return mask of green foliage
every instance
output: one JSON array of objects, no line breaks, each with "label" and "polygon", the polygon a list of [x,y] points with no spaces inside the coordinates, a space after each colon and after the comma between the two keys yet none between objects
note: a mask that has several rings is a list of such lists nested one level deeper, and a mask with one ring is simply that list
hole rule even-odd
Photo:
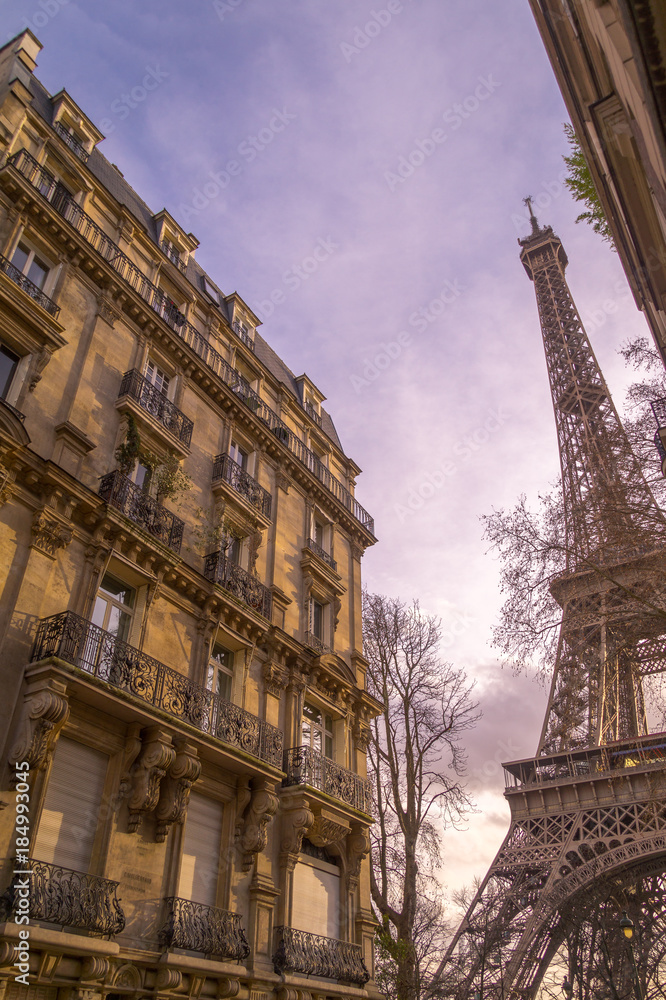
[{"label": "green foliage", "polygon": [[582,201],[588,209],[577,217],[576,222],[584,221],[591,225],[594,231],[610,244],[611,248],[615,250],[614,240],[596,189],[594,185],[587,161],[573,127],[570,123],[564,123],[564,130],[571,148],[571,155],[562,157],[569,170],[569,174],[564,182],[576,201]]},{"label": "green foliage", "polygon": [[137,424],[133,416],[130,413],[127,418],[127,426],[125,439],[117,448],[114,454],[120,472],[125,475],[129,475],[141,453],[141,442]]}]

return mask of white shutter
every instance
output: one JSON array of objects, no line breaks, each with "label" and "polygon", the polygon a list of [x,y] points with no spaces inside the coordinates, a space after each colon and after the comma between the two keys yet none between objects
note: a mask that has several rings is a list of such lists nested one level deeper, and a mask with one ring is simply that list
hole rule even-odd
[{"label": "white shutter", "polygon": [[327,870],[299,861],[294,871],[292,922],[294,928],[330,938],[339,938],[340,884],[340,875],[333,865],[326,865]]},{"label": "white shutter", "polygon": [[192,791],[190,797],[185,825],[178,891],[179,897],[211,906],[215,906],[220,858],[220,847],[222,831],[222,804]]},{"label": "white shutter", "polygon": [[94,749],[61,736],[56,746],[37,835],[32,853],[35,858],[81,872],[88,872],[97,827],[109,757]]}]

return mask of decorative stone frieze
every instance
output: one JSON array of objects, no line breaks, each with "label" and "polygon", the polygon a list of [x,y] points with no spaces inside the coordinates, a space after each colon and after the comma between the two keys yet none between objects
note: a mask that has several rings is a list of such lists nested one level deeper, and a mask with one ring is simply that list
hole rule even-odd
[{"label": "decorative stone frieze", "polygon": [[280,698],[288,683],[288,674],[285,668],[272,660],[267,660],[263,666],[263,676],[266,690],[276,698]]},{"label": "decorative stone frieze", "polygon": [[350,827],[348,823],[341,822],[323,809],[315,816],[312,826],[307,830],[307,837],[317,847],[325,847],[331,844],[341,843],[350,831]]},{"label": "decorative stone frieze", "polygon": [[65,547],[70,543],[73,536],[73,528],[55,511],[50,508],[41,508],[34,513],[32,521],[31,536],[31,543],[32,547],[53,558],[59,549]]}]

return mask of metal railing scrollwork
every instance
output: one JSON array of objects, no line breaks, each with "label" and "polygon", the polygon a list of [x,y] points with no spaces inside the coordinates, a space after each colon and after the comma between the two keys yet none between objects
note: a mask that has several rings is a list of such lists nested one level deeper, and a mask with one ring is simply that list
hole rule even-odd
[{"label": "metal railing scrollwork", "polygon": [[15,266],[6,258],[0,254],[0,269],[12,282],[25,291],[28,295],[51,315],[54,319],[58,318],[61,309]]},{"label": "metal railing scrollwork", "polygon": [[8,920],[18,905],[17,890],[27,878],[29,882],[29,915],[31,920],[42,921],[68,927],[81,929],[110,937],[122,932],[125,926],[125,916],[116,895],[119,882],[29,858],[26,870],[32,874],[16,874],[10,887],[0,899],[0,920]]},{"label": "metal railing scrollwork", "polygon": [[372,807],[371,786],[369,780],[344,767],[310,747],[300,746],[287,750],[285,769],[287,776],[283,781],[283,785],[307,784],[332,796],[369,815]]},{"label": "metal railing scrollwork", "polygon": [[354,944],[288,927],[276,927],[276,949],[273,956],[274,968],[277,974],[298,973],[347,982],[363,986],[371,978],[364,962],[361,945]]},{"label": "metal railing scrollwork", "polygon": [[272,594],[260,581],[230,559],[221,549],[206,556],[204,570],[204,575],[210,582],[218,584],[245,603],[249,607],[269,620],[271,616]]},{"label": "metal railing scrollwork", "polygon": [[162,947],[189,950],[223,959],[232,959],[241,963],[250,955],[250,948],[239,914],[176,897],[169,897],[164,900],[166,912],[166,919],[159,936]]},{"label": "metal railing scrollwork", "polygon": [[181,548],[184,528],[184,522],[174,515],[147,493],[142,490],[120,471],[116,470],[102,477],[99,489],[100,497],[135,523],[145,529],[162,543],[178,554]]},{"label": "metal railing scrollwork", "polygon": [[158,389],[144,376],[138,370],[134,369],[124,373],[121,383],[118,396],[126,395],[135,400],[140,406],[180,440],[185,446],[189,447],[193,429],[193,422],[188,418]]},{"label": "metal railing scrollwork", "polygon": [[213,482],[222,479],[232,486],[234,490],[246,499],[254,507],[267,518],[271,518],[272,499],[271,494],[265,489],[237,463],[225,454],[217,456],[214,461],[213,474],[212,478]]},{"label": "metal railing scrollwork", "polygon": [[166,712],[217,739],[281,769],[283,749],[283,734],[279,729],[227,701],[173,669],[72,612],[65,612],[40,621],[32,654],[32,662],[55,656],[131,695]]}]

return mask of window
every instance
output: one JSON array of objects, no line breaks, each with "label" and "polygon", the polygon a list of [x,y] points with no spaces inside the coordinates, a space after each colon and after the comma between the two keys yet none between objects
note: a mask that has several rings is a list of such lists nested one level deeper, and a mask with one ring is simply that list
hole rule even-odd
[{"label": "window", "polygon": [[171,381],[170,376],[159,367],[155,361],[149,358],[146,363],[145,374],[147,381],[165,396],[168,396],[169,386]]},{"label": "window", "polygon": [[107,572],[100,585],[93,610],[92,623],[113,634],[122,641],[128,642],[132,627],[136,601],[136,591],[132,588],[121,582]]},{"label": "window", "polygon": [[222,831],[222,805],[193,791],[190,796],[184,833],[181,865],[177,896],[209,906],[216,906],[218,873],[220,865],[220,850]]},{"label": "window", "polygon": [[328,758],[333,758],[333,723],[332,716],[323,712],[317,707],[306,702],[303,707],[302,728],[302,745],[318,752]]},{"label": "window", "polygon": [[248,458],[248,454],[234,439],[231,442],[229,455],[231,459],[244,470],[247,470]]},{"label": "window", "polygon": [[97,750],[61,736],[57,742],[33,853],[36,859],[82,872],[88,871],[99,820],[108,761],[108,757]]},{"label": "window", "polygon": [[218,643],[213,643],[208,663],[206,685],[207,689],[218,695],[226,701],[230,701],[232,684],[234,655],[232,651],[228,650]]},{"label": "window", "polygon": [[326,606],[314,598],[310,598],[310,612],[309,631],[318,639],[324,643],[326,640],[325,615]]},{"label": "window", "polygon": [[0,345],[0,398],[4,399],[8,396],[9,390],[15,375],[20,358],[15,354],[3,345]]},{"label": "window", "polygon": [[39,289],[43,291],[47,276],[51,268],[50,264],[37,255],[36,251],[30,247],[27,243],[21,242],[14,252],[11,263],[30,281]]}]

